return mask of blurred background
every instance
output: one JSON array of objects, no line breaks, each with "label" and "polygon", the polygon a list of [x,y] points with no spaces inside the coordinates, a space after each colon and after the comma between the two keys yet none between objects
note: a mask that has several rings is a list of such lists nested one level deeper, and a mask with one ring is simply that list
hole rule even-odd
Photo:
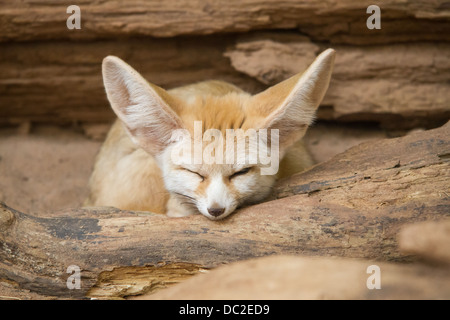
[{"label": "blurred background", "polygon": [[[147,1],[70,1],[0,0],[0,200],[17,209],[38,214],[45,211],[80,205],[86,194],[86,186],[95,156],[114,117],[106,98],[101,77],[101,62],[106,55],[116,55],[130,64],[149,81],[167,89],[207,79],[220,79],[231,82],[252,93],[256,93],[306,68],[322,50],[331,47],[337,50],[336,63],[330,88],[318,112],[318,119],[305,138],[317,161],[325,161],[361,141],[403,135],[412,130],[421,130],[440,126],[450,118],[450,9],[448,1],[400,0],[378,1],[380,29],[369,29],[367,25],[371,15],[367,10],[373,1],[334,0],[326,1],[314,0],[258,1],[254,0],[202,1],[189,0]],[[68,10],[70,5],[78,5],[79,12]],[[70,29],[68,25],[79,22],[79,28]]]}]

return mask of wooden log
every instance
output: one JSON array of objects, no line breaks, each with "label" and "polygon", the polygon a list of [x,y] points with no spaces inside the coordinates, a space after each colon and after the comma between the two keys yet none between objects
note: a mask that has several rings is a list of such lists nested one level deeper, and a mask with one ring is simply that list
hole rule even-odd
[{"label": "wooden log", "polygon": [[[450,117],[447,105],[448,95],[448,72],[447,53],[446,43],[450,41],[450,15],[444,0],[429,2],[394,0],[384,1],[381,7],[383,24],[381,30],[369,30],[366,26],[368,1],[296,1],[244,1],[221,3],[185,0],[160,2],[137,0],[131,4],[120,1],[83,1],[79,3],[81,10],[81,29],[68,30],[66,24],[68,3],[0,0],[0,42],[2,46],[0,53],[0,124],[39,122],[62,124],[84,122],[110,122],[114,117],[105,98],[100,71],[101,59],[108,54],[119,55],[143,73],[147,79],[167,88],[196,81],[214,78],[230,81],[253,93],[262,90],[264,86],[245,74],[248,70],[232,68],[222,55],[239,33],[264,30],[288,30],[300,33],[317,43],[363,45],[369,49],[354,50],[347,56],[347,68],[353,67],[355,62],[369,66],[360,78],[348,79],[356,70],[343,70],[344,82],[338,74],[319,113],[319,119],[339,119],[347,121],[380,121],[384,124],[402,121],[403,126],[416,127],[420,125],[434,127],[443,124],[438,120]],[[360,59],[361,54],[371,56],[373,45],[405,43],[405,47],[396,54],[387,50],[378,51],[377,60]],[[306,63],[293,64],[296,74]],[[403,80],[391,80],[392,73]],[[259,64],[270,65],[263,59]],[[240,64],[248,64],[248,58]],[[406,66],[411,60],[412,66]]]},{"label": "wooden log", "polygon": [[[218,79],[228,81],[251,93],[256,93],[305,69],[325,47],[312,42],[307,38],[294,33],[269,33],[265,32],[246,37],[228,36],[211,36],[199,38],[151,39],[144,41],[133,39],[123,40],[119,46],[116,41],[78,42],[54,42],[34,43],[31,51],[29,43],[6,43],[0,53],[0,124],[32,122],[60,124],[111,122],[115,117],[106,98],[100,68],[102,59],[109,54],[117,55],[141,72],[145,78],[165,88],[171,88],[203,80]],[[450,44],[424,43],[358,47],[354,46],[337,46],[336,63],[330,87],[317,113],[320,120],[355,121],[376,121],[389,128],[426,126],[435,127],[443,124],[450,116],[448,83],[450,79]]]},{"label": "wooden log", "polygon": [[66,21],[72,13],[65,13],[69,4],[57,2],[15,1],[1,0],[0,4],[2,8],[0,15],[0,42],[11,41],[62,39],[114,39],[135,36],[170,37],[182,35],[201,35],[217,33],[231,33],[265,29],[298,29],[316,39],[344,43],[388,43],[406,41],[432,41],[440,40],[449,41],[449,25],[450,13],[444,0],[430,2],[409,0],[385,0],[381,6],[382,16],[382,28],[374,31],[367,28],[366,21],[369,16],[366,12],[367,7],[374,4],[370,1],[335,0],[324,2],[319,0],[309,1],[288,0],[283,2],[275,1],[249,1],[209,2],[188,0],[178,1],[152,1],[138,0],[131,3],[120,1],[79,1],[81,13],[81,29],[67,30]]},{"label": "wooden log", "polygon": [[[331,299],[348,300],[407,299],[411,300],[426,299],[450,299],[450,270],[446,268],[439,268],[418,264],[399,264],[361,259],[287,256],[283,255],[266,257],[237,262],[217,268],[206,274],[200,274],[179,284],[152,294],[145,294],[135,298],[141,300],[147,299],[152,300],[168,299],[173,300],[268,300]],[[373,276],[376,271],[379,276],[378,280]]]},{"label": "wooden log", "polygon": [[174,299],[225,299],[255,299],[259,300],[282,299],[438,299],[450,299],[450,250],[448,246],[450,242],[450,218],[445,220],[418,222],[401,228],[399,234],[399,245],[400,251],[417,255],[427,264],[422,263],[402,264],[360,259],[286,256],[282,255],[239,261],[213,270],[205,275],[198,275],[177,285],[160,291],[154,294],[150,293],[138,296],[137,300]]},{"label": "wooden log", "polygon": [[[413,222],[441,219],[450,215],[449,186],[450,123],[440,128],[421,132],[400,138],[383,140],[357,146],[314,168],[280,183],[273,194],[279,199],[241,209],[223,221],[211,221],[199,215],[176,219],[143,212],[127,212],[112,208],[87,208],[55,213],[44,217],[35,217],[12,209],[2,204],[0,211],[0,277],[19,287],[47,295],[63,297],[123,297],[151,292],[196,273],[228,263],[252,258],[277,254],[350,257],[371,259],[381,261],[411,261],[415,258],[398,250],[397,235],[400,227]],[[81,269],[81,289],[68,290],[66,283],[68,278],[67,267],[75,265]]]},{"label": "wooden log", "polygon": [[143,40],[135,39],[124,40],[120,44],[115,40],[110,40],[91,42],[73,42],[67,41],[55,42],[13,43],[5,44],[0,53],[0,124],[28,122],[62,124],[112,122],[115,117],[106,98],[101,72],[101,61],[108,55],[115,55],[123,59],[141,73],[148,80],[167,89],[204,80],[219,79],[233,83],[251,92],[261,91],[265,86],[253,79],[235,70],[230,66],[229,59],[223,56],[226,46],[231,45],[235,38],[226,36],[217,36],[202,38],[150,39]]},{"label": "wooden log", "polygon": [[443,126],[432,130],[415,132],[400,138],[379,140],[361,144],[322,163],[303,173],[294,175],[280,182],[274,192],[276,199],[296,195],[300,195],[323,201],[332,201],[346,206],[350,208],[363,207],[370,209],[381,209],[392,204],[401,206],[426,201],[436,201],[448,204],[449,196],[450,153],[449,144],[450,122]]}]

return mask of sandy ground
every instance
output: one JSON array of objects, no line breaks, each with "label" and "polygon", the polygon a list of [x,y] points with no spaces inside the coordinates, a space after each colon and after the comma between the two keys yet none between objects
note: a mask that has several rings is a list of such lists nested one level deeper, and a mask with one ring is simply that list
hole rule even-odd
[{"label": "sandy ground", "polygon": [[[8,128],[0,129],[0,200],[12,208],[39,216],[51,211],[80,206],[87,194],[87,183],[97,153],[103,137],[109,126],[97,126],[86,131],[69,128],[46,127],[40,126],[25,130],[14,128]],[[329,159],[336,154],[364,141],[389,137],[390,134],[373,126],[361,125],[339,125],[327,123],[320,123],[309,129],[305,140],[317,162],[321,162]],[[12,284],[0,279],[0,299],[40,299],[47,298],[22,290],[15,289]],[[94,133],[96,138],[92,138]]]},{"label": "sandy ground", "polygon": [[11,130],[3,130],[0,134],[0,201],[4,202],[9,206],[21,211],[38,215],[50,210],[79,206],[86,195],[86,185],[100,142],[91,140],[82,134],[73,131],[52,127],[35,128],[30,134],[16,134]]}]

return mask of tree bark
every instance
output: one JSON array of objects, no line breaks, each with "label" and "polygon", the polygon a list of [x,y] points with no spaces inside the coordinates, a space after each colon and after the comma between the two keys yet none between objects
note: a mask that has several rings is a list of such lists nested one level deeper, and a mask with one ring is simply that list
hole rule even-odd
[{"label": "tree bark", "polygon": [[146,294],[130,299],[169,300],[200,300],[204,299],[221,300],[309,300],[316,299],[361,300],[386,299],[391,300],[450,299],[450,269],[420,264],[402,264],[358,259],[340,258],[288,256],[280,255],[241,261],[217,268],[206,274],[196,276],[179,284],[152,294]]},{"label": "tree bark", "polygon": [[[68,30],[66,21],[71,14],[66,12],[68,4],[55,1],[18,1],[0,0],[0,42],[2,46],[0,53],[0,125],[33,122],[64,124],[82,122],[110,122],[114,116],[105,97],[101,76],[101,61],[108,54],[118,55],[142,73],[148,80],[166,88],[214,78],[229,81],[252,93],[262,90],[265,86],[292,73],[302,72],[311,58],[325,47],[334,47],[338,50],[336,71],[327,96],[318,112],[318,119],[350,121],[375,121],[387,126],[393,122],[410,127],[436,127],[449,117],[448,63],[450,35],[450,14],[446,1],[389,0],[382,3],[381,10],[382,29],[367,29],[366,21],[370,15],[365,12],[372,1],[335,0],[329,1],[263,1],[251,0],[222,2],[185,0],[181,1],[100,1],[80,1],[81,29]],[[252,52],[237,40],[241,34],[251,34],[262,31],[275,33],[282,39],[288,31],[313,41],[305,55],[294,46],[274,47],[266,46]],[[230,55],[232,67],[229,60],[222,55],[226,52]],[[255,70],[250,70],[255,63],[261,65]],[[275,58],[268,62],[267,54]],[[226,48],[236,46],[231,52]]]},{"label": "tree bark", "polygon": [[20,123],[26,121],[37,123],[70,124],[78,122],[87,123],[112,122],[115,116],[107,101],[101,73],[102,59],[108,55],[115,55],[123,59],[138,71],[149,81],[167,89],[204,80],[219,79],[233,83],[250,92],[257,92],[265,88],[261,83],[233,69],[229,63],[229,59],[223,56],[226,46],[233,44],[233,38],[225,36],[202,38],[150,39],[143,40],[129,39],[119,43],[115,40],[100,40],[93,42],[79,42],[61,41],[57,42],[11,43],[5,44],[0,54],[0,125],[7,123]]},{"label": "tree bark", "polygon": [[170,37],[185,35],[201,35],[217,33],[232,33],[266,29],[298,29],[320,41],[327,40],[342,43],[364,44],[387,43],[406,41],[423,41],[450,40],[449,23],[450,13],[444,0],[436,1],[395,0],[383,1],[382,8],[382,28],[374,32],[366,27],[366,21],[369,16],[366,12],[367,8],[374,3],[370,1],[336,0],[324,2],[319,0],[309,1],[288,0],[283,2],[275,1],[244,1],[210,2],[186,0],[180,1],[134,1],[132,5],[122,1],[84,1],[79,4],[81,12],[81,29],[67,30],[66,21],[72,13],[66,13],[68,3],[46,2],[39,2],[28,0],[18,2],[4,0],[0,2],[2,9],[0,16],[0,42],[14,41],[68,39],[114,39],[135,36]]},{"label": "tree bark", "polygon": [[306,69],[320,52],[331,46],[337,50],[336,62],[330,86],[318,112],[318,119],[336,121],[368,121],[379,122],[385,127],[399,129],[399,127],[414,128],[419,126],[436,127],[442,125],[450,116],[450,107],[447,102],[450,98],[450,44],[432,43],[397,44],[374,46],[341,46],[317,44],[304,36],[294,33],[261,32],[250,36],[221,35],[186,38],[134,40],[124,40],[119,44],[113,40],[99,40],[95,42],[73,42],[67,41],[34,42],[30,51],[30,43],[7,43],[0,52],[0,124],[29,122],[61,124],[111,122],[115,117],[106,98],[101,72],[101,62],[104,57],[112,54],[120,57],[136,69],[149,81],[167,89],[204,80],[218,79],[230,82],[253,94]]},{"label": "tree bark", "polygon": [[[413,261],[414,257],[399,251],[397,241],[398,228],[413,222],[442,219],[450,215],[449,179],[450,175],[450,122],[441,128],[415,133],[401,138],[382,140],[357,146],[310,170],[280,182],[274,191],[274,200],[241,209],[223,221],[213,222],[199,215],[176,219],[149,213],[124,211],[113,208],[84,208],[61,212],[38,218],[15,210],[2,203],[0,211],[0,278],[21,288],[32,290],[41,294],[62,297],[122,297],[151,292],[172,283],[179,282],[193,274],[231,262],[268,255],[283,254],[364,258],[383,261]],[[71,264],[81,268],[81,289],[68,290],[66,281],[70,275],[66,271]]]}]

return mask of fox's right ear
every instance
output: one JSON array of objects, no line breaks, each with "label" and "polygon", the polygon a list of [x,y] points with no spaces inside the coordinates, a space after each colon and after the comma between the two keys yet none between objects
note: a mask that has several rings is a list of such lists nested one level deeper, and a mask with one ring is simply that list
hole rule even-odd
[{"label": "fox's right ear", "polygon": [[119,58],[112,56],[107,56],[103,61],[102,67],[103,79],[108,99],[112,108],[118,117],[123,123],[130,134],[133,141],[145,150],[154,155],[159,154],[169,144],[173,130],[183,128],[182,121],[175,112],[179,106],[179,102],[163,89],[155,85],[149,83],[135,70]]}]

